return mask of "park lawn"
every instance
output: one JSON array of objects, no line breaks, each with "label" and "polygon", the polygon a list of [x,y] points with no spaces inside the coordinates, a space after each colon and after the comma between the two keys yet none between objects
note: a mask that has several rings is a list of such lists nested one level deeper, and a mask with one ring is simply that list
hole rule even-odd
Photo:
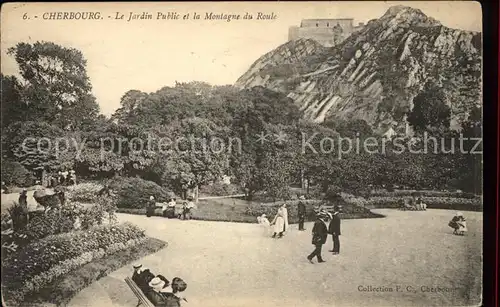
[{"label": "park lawn", "polygon": [[[214,199],[200,200],[196,208],[193,212],[192,219],[196,220],[219,221],[255,223],[257,218],[245,214],[247,207],[252,203],[238,198],[222,198],[220,199]],[[143,215],[147,214],[145,209],[132,209],[118,208],[117,212]],[[161,208],[157,208],[155,211],[155,216],[161,216],[162,212]],[[181,203],[176,205],[180,207]]]},{"label": "park lawn", "polygon": [[[219,198],[215,199],[200,199],[196,207],[192,212],[192,220],[252,223],[257,223],[257,217],[265,213],[270,221],[273,219],[277,212],[277,206],[287,202],[288,206],[288,216],[290,224],[298,223],[297,200],[289,201],[266,202],[248,201],[241,198]],[[384,216],[372,212],[368,209],[359,206],[354,204],[343,203],[344,212],[341,218],[350,219],[379,218]],[[306,220],[312,221],[316,218],[314,211],[315,205],[319,204],[319,200],[305,200],[306,208]],[[146,215],[146,208],[137,209],[119,208],[116,212],[141,215]],[[157,207],[154,216],[162,216],[162,211],[160,207]],[[180,211],[181,204],[177,203],[177,209]]]}]

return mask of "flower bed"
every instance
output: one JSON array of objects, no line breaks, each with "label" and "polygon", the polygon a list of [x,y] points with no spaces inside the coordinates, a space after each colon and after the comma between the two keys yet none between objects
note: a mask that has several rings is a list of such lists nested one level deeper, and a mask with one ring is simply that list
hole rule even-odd
[{"label": "flower bed", "polygon": [[158,251],[166,246],[167,242],[152,238],[145,238],[145,240],[138,244],[116,252],[99,259],[94,259],[90,262],[81,266],[74,270],[66,274],[55,279],[38,290],[25,297],[23,304],[30,305],[42,304],[46,302],[60,306],[64,306],[80,291],[89,285],[110,273],[143,257]]},{"label": "flower bed", "polygon": [[[12,213],[8,214],[2,215],[2,242],[9,244],[13,243],[18,246],[24,246],[30,242],[44,238],[50,235],[65,233],[78,229],[85,229],[102,224],[106,221],[115,222],[114,207],[106,198],[100,198],[95,205],[89,207],[85,207],[78,203],[72,202],[67,203],[60,211],[49,211],[45,213],[41,211],[30,212],[30,217],[29,221],[25,227],[14,232],[3,232],[12,226],[7,222],[12,219]],[[13,250],[9,249],[4,251],[2,246],[3,253],[9,253]]]},{"label": "flower bed", "polygon": [[39,289],[56,278],[71,271],[84,264],[141,243],[146,238],[143,230],[130,223],[126,223],[119,225],[103,225],[84,230],[50,236],[27,245],[2,259],[2,281],[11,294],[10,300],[22,301],[25,294]]},{"label": "flower bed", "polygon": [[[482,211],[482,200],[477,198],[472,199],[464,198],[440,197],[422,197],[422,201],[426,204],[428,209],[447,209],[451,210],[472,211]],[[379,196],[377,197],[372,197],[367,200],[366,206],[373,208],[399,208],[399,202],[406,197],[383,197]]]}]

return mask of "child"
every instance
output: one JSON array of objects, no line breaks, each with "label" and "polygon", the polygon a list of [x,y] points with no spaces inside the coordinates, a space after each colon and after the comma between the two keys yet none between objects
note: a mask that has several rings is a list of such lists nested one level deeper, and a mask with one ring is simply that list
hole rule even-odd
[{"label": "child", "polygon": [[457,212],[456,214],[449,223],[448,225],[453,228],[454,228],[454,230],[453,234],[460,235],[464,235],[467,230],[466,224],[466,220],[461,212]]},{"label": "child", "polygon": [[267,218],[266,214],[262,214],[261,216],[257,217],[257,220],[265,236],[269,235],[270,226],[270,222],[269,221]]}]

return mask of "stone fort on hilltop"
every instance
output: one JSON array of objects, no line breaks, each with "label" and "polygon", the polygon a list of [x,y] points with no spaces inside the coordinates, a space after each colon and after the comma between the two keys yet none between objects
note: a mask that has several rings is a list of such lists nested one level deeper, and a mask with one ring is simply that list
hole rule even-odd
[{"label": "stone fort on hilltop", "polygon": [[353,18],[342,18],[340,19],[303,19],[300,26],[291,26],[289,29],[289,41],[303,38],[304,39],[312,39],[327,47],[331,47],[336,45],[353,33],[363,28],[365,24],[361,23],[354,27]]}]

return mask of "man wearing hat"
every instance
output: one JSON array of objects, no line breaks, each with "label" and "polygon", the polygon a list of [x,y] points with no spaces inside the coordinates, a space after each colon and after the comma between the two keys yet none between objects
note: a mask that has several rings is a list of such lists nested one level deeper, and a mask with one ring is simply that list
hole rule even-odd
[{"label": "man wearing hat", "polygon": [[150,302],[154,304],[154,306],[167,306],[167,301],[166,303],[165,297],[159,292],[166,286],[165,281],[158,277],[154,277],[148,284],[148,288],[144,293]]},{"label": "man wearing hat", "polygon": [[187,284],[179,277],[175,277],[172,281],[172,285],[168,286],[165,278],[160,278],[163,276],[159,275],[153,278],[149,283],[149,289],[145,293],[146,297],[156,306],[169,307],[180,307],[180,300],[188,301],[180,294],[187,288]]},{"label": "man wearing hat", "polygon": [[143,267],[142,264],[135,264],[134,266],[133,264],[134,272],[132,278],[132,279],[144,293],[146,291],[149,289],[148,283],[155,277],[153,273],[151,273],[149,269]]},{"label": "man wearing hat", "polygon": [[329,251],[334,253],[332,254],[339,254],[340,250],[340,245],[339,236],[341,235],[340,226],[341,222],[339,214],[341,211],[341,207],[340,207],[336,205],[334,207],[334,212],[332,217],[328,229],[328,233],[332,235],[333,245],[333,249]]},{"label": "man wearing hat", "polygon": [[304,224],[306,212],[306,208],[304,202],[303,202],[305,198],[302,194],[299,198],[298,209],[298,218],[299,220],[298,225],[299,231],[305,231]]},{"label": "man wearing hat", "polygon": [[317,219],[314,224],[312,231],[312,243],[315,247],[314,251],[306,258],[312,263],[312,259],[316,256],[319,263],[326,262],[322,258],[321,253],[322,245],[326,243],[328,232],[327,226],[326,224],[329,218],[327,214],[320,212]]}]

